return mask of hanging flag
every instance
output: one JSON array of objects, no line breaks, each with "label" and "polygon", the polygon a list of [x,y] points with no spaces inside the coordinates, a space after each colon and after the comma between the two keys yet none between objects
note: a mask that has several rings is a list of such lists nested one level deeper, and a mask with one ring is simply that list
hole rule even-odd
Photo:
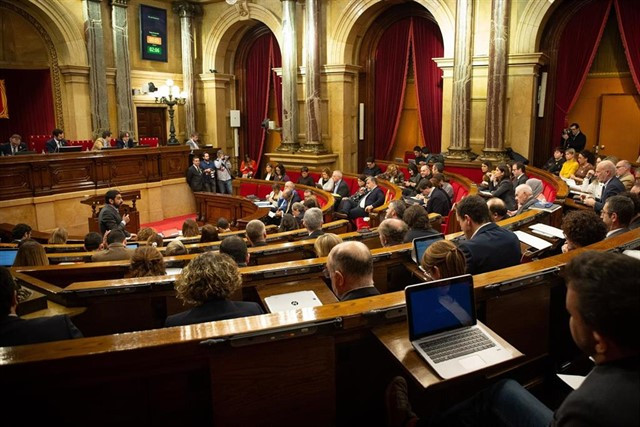
[{"label": "hanging flag", "polygon": [[5,82],[4,80],[0,80],[0,118],[4,118],[9,119],[8,108],[6,93]]}]

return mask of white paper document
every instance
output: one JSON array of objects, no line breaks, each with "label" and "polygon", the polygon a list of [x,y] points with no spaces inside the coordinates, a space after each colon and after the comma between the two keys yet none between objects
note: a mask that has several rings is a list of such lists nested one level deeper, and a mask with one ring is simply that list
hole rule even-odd
[{"label": "white paper document", "polygon": [[543,235],[560,238],[561,239],[565,238],[563,231],[560,229],[549,225],[543,224],[537,224],[530,226],[530,230],[539,231]]},{"label": "white paper document", "polygon": [[557,376],[567,384],[574,390],[576,390],[582,383],[586,377],[584,376],[577,375],[557,374]]},{"label": "white paper document", "polygon": [[538,250],[544,249],[552,246],[552,244],[544,240],[524,232],[518,230],[514,232],[518,237],[520,241]]},{"label": "white paper document", "polygon": [[264,300],[270,312],[276,312],[292,310],[312,307],[321,306],[322,303],[313,291],[297,291],[299,292],[294,292],[270,296],[265,298]]}]

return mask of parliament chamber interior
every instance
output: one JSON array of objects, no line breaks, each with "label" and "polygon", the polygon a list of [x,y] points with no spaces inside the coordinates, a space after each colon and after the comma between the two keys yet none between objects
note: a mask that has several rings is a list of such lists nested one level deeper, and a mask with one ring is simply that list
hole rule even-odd
[{"label": "parliament chamber interior", "polygon": [[[0,0],[0,295],[0,383],[5,391],[6,420],[17,425],[57,421],[67,425],[427,425],[457,425],[448,409],[509,378],[546,406],[546,420],[569,424],[567,404],[596,377],[590,374],[581,387],[572,382],[611,364],[611,346],[618,352],[613,360],[631,364],[630,391],[609,391],[609,377],[600,380],[604,402],[619,401],[605,413],[574,408],[576,425],[636,425],[640,411],[637,340],[627,348],[616,344],[631,327],[618,327],[621,318],[636,327],[640,310],[600,306],[608,329],[589,316],[578,326],[572,300],[581,293],[579,274],[607,265],[591,282],[622,287],[616,298],[638,309],[640,229],[640,2],[627,0]],[[499,362],[487,363],[461,338],[450,349],[460,371],[450,377],[433,355],[417,348],[417,329],[446,315],[453,323],[430,328],[439,337],[456,326],[482,331],[503,353]],[[477,425],[496,425],[489,416],[476,415]],[[431,308],[425,294],[441,291]],[[521,426],[531,415],[514,410]],[[576,327],[591,331],[582,341]]]}]

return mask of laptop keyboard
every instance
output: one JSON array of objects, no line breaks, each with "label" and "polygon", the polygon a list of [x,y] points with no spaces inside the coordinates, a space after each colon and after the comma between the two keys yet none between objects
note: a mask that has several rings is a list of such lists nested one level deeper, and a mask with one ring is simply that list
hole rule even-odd
[{"label": "laptop keyboard", "polygon": [[481,330],[474,328],[453,333],[450,335],[418,344],[435,363],[442,362],[489,348],[496,346]]}]

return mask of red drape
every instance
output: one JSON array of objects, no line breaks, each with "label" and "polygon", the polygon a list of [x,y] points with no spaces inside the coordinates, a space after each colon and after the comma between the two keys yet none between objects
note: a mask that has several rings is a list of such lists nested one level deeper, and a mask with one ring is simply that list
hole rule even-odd
[{"label": "red drape", "polygon": [[391,151],[395,138],[399,122],[406,85],[409,51],[409,34],[412,21],[408,18],[397,22],[389,27],[382,36],[378,44],[375,59],[375,110],[374,114],[375,120],[374,154],[376,159],[386,159]]},{"label": "red drape", "polygon": [[412,18],[412,35],[413,45],[412,54],[413,58],[420,127],[424,138],[425,145],[433,152],[440,152],[441,142],[442,112],[442,72],[432,58],[437,57],[442,57],[444,53],[442,37],[438,26],[433,22],[426,19]]},{"label": "red drape", "polygon": [[575,103],[579,95],[598,48],[602,34],[606,24],[611,6],[611,0],[593,2],[576,13],[564,30],[560,42],[558,52],[558,61],[556,77],[555,105],[552,138],[560,138],[562,130],[567,124],[567,115]]},{"label": "red drape", "polygon": [[29,135],[48,135],[55,127],[55,120],[52,88],[49,69],[41,70],[26,70],[0,69],[0,79],[5,80],[6,92],[9,109],[9,119],[0,119],[0,143],[7,142],[12,134],[16,133],[21,135],[24,142],[28,142]]},{"label": "red drape", "polygon": [[616,10],[617,18],[622,41],[625,51],[631,74],[637,90],[640,94],[640,3],[636,0],[614,0]]}]

